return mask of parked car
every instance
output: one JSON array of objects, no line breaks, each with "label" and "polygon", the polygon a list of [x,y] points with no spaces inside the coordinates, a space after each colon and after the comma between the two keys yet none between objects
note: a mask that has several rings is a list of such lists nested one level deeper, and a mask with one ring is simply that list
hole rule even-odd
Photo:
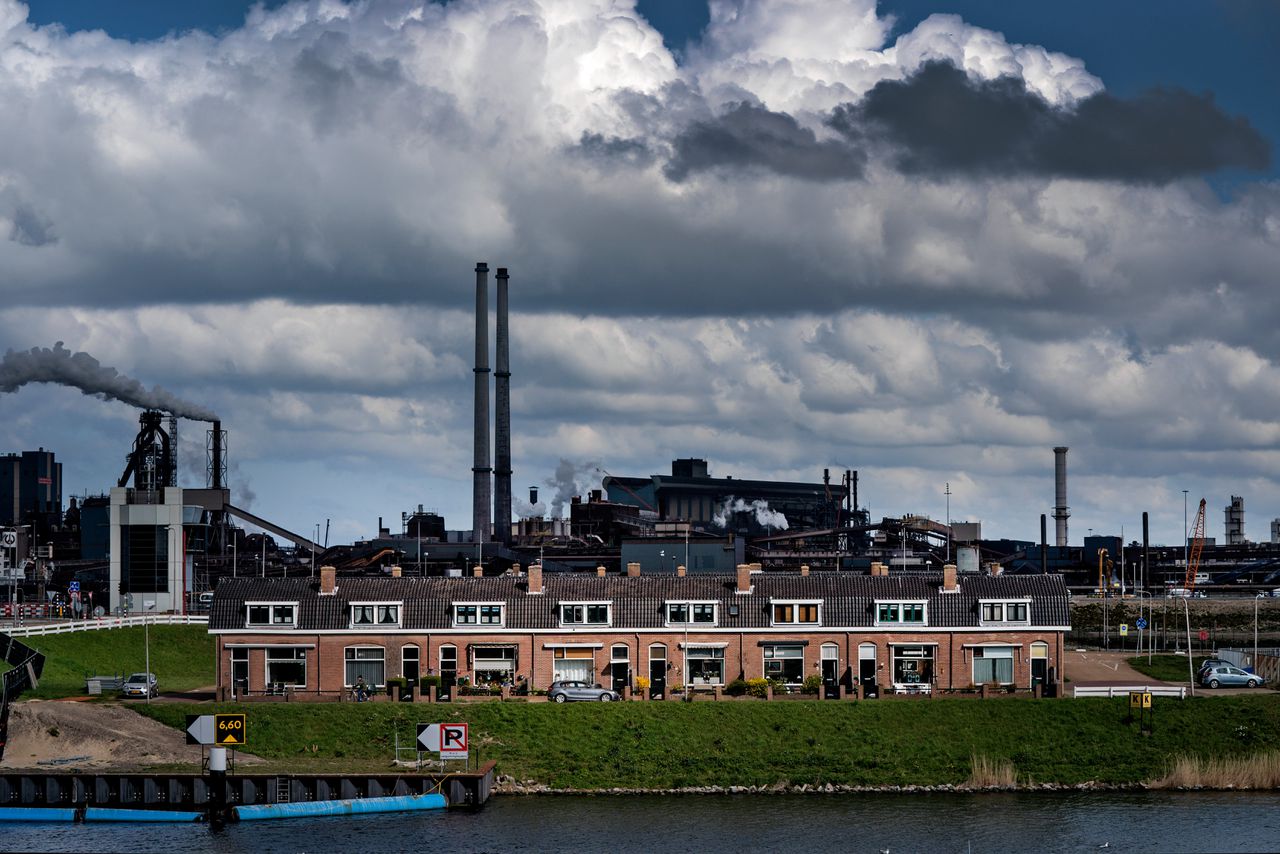
[{"label": "parked car", "polygon": [[1197,681],[1201,681],[1205,673],[1213,668],[1220,667],[1226,667],[1233,666],[1230,661],[1214,658],[1207,658],[1201,662],[1197,670]]},{"label": "parked car", "polygon": [[1240,685],[1251,688],[1259,687],[1264,681],[1263,677],[1245,671],[1230,665],[1221,665],[1209,669],[1201,678],[1202,685],[1212,688],[1235,685]]},{"label": "parked car", "polygon": [[1280,588],[1275,588],[1270,593],[1271,598],[1280,598]]},{"label": "parked car", "polygon": [[197,599],[197,603],[200,609],[207,610],[211,607],[213,599],[213,591],[205,591],[198,594]]},{"label": "parked car", "polygon": [[548,697],[552,702],[561,703],[569,701],[591,701],[608,702],[619,701],[621,698],[619,694],[611,690],[603,688],[598,684],[593,686],[581,681],[555,681],[548,687]]},{"label": "parked car", "polygon": [[126,679],[121,689],[122,695],[126,697],[157,697],[157,679],[154,674],[142,673],[133,673]]}]

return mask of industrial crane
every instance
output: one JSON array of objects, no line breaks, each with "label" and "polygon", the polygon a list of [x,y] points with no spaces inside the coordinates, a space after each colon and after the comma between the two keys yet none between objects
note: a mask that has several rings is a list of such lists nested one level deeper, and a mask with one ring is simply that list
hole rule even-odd
[{"label": "industrial crane", "polygon": [[1205,526],[1206,500],[1202,498],[1192,529],[1189,556],[1187,563],[1184,587],[1189,595],[1193,593],[1203,551],[1205,536]]}]

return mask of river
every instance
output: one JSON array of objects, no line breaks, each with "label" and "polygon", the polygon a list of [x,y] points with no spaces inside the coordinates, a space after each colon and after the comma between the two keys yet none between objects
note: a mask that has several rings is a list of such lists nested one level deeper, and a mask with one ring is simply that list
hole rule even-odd
[{"label": "river", "polygon": [[0,825],[0,845],[4,850],[159,852],[367,852],[419,850],[446,852],[641,852],[664,851],[736,854],[753,851],[950,852],[1082,852],[1103,849],[1118,852],[1267,852],[1280,848],[1280,794],[1272,793],[1140,793],[880,794],[836,795],[542,796],[499,796],[479,812],[442,812],[257,822],[214,830],[204,825]]}]

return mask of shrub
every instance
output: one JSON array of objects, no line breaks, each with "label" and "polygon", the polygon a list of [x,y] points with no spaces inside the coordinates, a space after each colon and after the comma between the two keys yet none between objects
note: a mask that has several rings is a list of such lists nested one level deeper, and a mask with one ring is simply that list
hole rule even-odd
[{"label": "shrub", "polygon": [[428,675],[426,676],[422,676],[419,681],[420,690],[425,693],[431,687],[439,688],[441,681],[439,675]]},{"label": "shrub", "polygon": [[742,696],[746,694],[748,690],[748,683],[744,680],[740,678],[733,680],[727,684],[724,690],[725,694],[732,696]]},{"label": "shrub", "polygon": [[635,688],[639,691],[645,691],[649,689],[651,683],[649,678],[644,676],[639,676],[635,678]]},{"label": "shrub", "polygon": [[759,697],[765,697],[767,694],[767,689],[769,685],[769,680],[762,678],[754,678],[745,680],[746,691],[750,696]]},{"label": "shrub", "polygon": [[768,679],[768,685],[772,688],[774,695],[785,695],[790,693],[790,690],[787,684],[784,680],[778,678]]},{"label": "shrub", "polygon": [[399,688],[402,695],[408,687],[408,680],[403,677],[393,677],[386,680],[386,687],[388,695],[390,695],[393,687]]},{"label": "shrub", "polygon": [[823,680],[820,674],[814,673],[805,677],[802,684],[802,692],[812,694],[819,693],[823,685]]}]

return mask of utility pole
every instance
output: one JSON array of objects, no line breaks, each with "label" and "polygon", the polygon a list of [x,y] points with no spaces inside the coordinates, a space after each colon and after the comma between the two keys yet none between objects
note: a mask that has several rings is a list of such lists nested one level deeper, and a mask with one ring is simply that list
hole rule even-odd
[{"label": "utility pole", "polygon": [[947,529],[946,552],[946,562],[950,564],[951,554],[952,526],[949,508],[949,501],[951,493],[949,486],[949,482],[946,482],[944,493],[946,497],[946,519]]}]

